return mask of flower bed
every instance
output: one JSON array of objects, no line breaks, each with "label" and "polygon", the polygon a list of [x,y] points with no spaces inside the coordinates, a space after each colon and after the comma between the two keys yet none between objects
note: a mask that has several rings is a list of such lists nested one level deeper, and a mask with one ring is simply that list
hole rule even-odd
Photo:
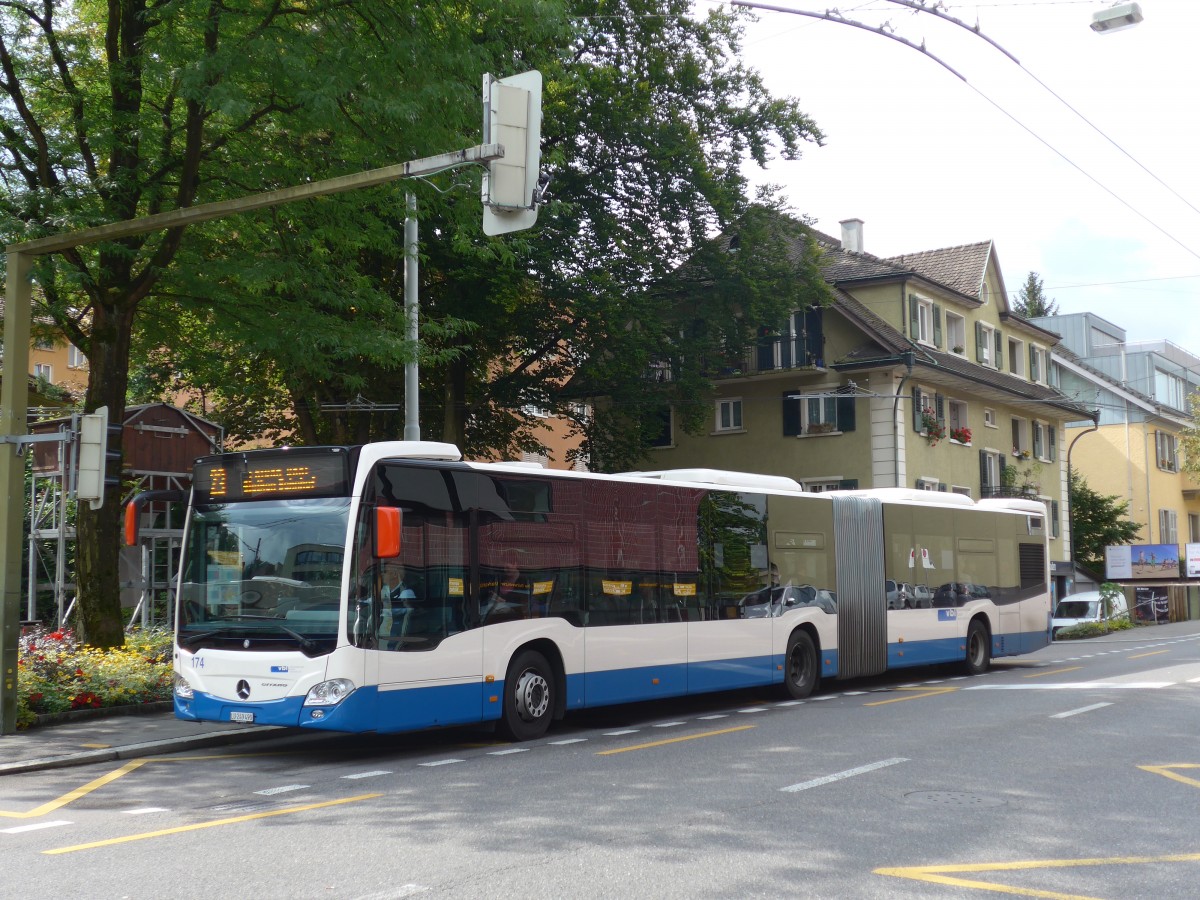
[{"label": "flower bed", "polygon": [[38,721],[38,717],[78,710],[146,704],[170,699],[172,679],[172,633],[161,629],[138,630],[127,634],[124,648],[103,650],[79,644],[70,631],[61,632],[38,628],[23,633],[18,645],[17,728],[26,728]]}]

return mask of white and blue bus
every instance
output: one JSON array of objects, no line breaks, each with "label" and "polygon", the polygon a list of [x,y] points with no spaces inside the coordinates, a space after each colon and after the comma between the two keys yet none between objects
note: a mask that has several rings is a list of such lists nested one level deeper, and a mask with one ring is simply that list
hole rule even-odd
[{"label": "white and blue bus", "polygon": [[[268,724],[350,732],[388,732],[492,721],[506,737],[524,741],[544,735],[552,720],[588,707],[758,686],[776,686],[797,699],[810,695],[820,678],[870,676],[898,667],[958,662],[970,673],[983,673],[993,657],[1027,653],[1048,644],[1050,611],[1045,507],[1037,502],[896,489],[807,494],[789,478],[701,469],[609,475],[544,470],[523,463],[464,463],[454,445],[429,442],[387,442],[361,446],[260,450],[201,458],[195,466],[177,589],[174,706],[180,719]],[[139,515],[157,493],[134,499],[126,511],[127,540],[136,543]]]}]

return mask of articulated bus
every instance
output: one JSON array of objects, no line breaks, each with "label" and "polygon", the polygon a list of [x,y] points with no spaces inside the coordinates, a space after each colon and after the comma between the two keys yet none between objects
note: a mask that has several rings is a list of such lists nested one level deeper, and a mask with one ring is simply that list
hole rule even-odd
[{"label": "articulated bus", "polygon": [[[900,667],[955,662],[977,675],[996,657],[1029,652],[1048,644],[1050,613],[1045,507],[1037,502],[896,489],[806,493],[789,478],[700,469],[603,475],[546,470],[521,463],[467,463],[452,444],[398,441],[358,446],[262,450],[200,458],[195,465],[176,598],[174,707],[181,719],[254,723],[351,732],[390,732],[491,721],[511,740],[533,740],[570,710],[763,685],[804,699],[821,679],[869,676]],[[153,494],[133,499],[126,511],[127,541],[136,542],[139,511]]]}]

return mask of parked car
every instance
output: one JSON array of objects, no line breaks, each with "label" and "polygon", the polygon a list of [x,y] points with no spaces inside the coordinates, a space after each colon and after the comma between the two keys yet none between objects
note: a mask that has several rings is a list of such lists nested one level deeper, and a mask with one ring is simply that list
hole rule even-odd
[{"label": "parked car", "polygon": [[887,609],[896,610],[908,608],[911,600],[910,586],[904,583],[889,579],[885,583],[885,592],[887,600]]},{"label": "parked car", "polygon": [[934,591],[930,586],[923,584],[917,584],[912,586],[912,598],[911,605],[915,608],[931,608],[933,605]]},{"label": "parked car", "polygon": [[1105,616],[1104,605],[1100,591],[1087,591],[1071,595],[1059,601],[1054,610],[1051,626],[1052,638],[1062,629],[1089,622],[1101,622],[1111,618],[1128,617],[1129,613],[1126,599],[1123,594],[1117,593],[1111,596],[1109,615]]}]

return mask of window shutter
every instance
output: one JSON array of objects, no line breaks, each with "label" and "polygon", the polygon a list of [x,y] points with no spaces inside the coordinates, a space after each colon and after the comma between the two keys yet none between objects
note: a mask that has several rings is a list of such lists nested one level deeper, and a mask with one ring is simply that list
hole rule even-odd
[{"label": "window shutter", "polygon": [[783,436],[796,436],[802,433],[802,421],[801,417],[802,399],[784,394],[782,404]]},{"label": "window shutter", "polygon": [[1052,461],[1056,461],[1056,424],[1051,423],[1047,428],[1048,450],[1048,458]]},{"label": "window shutter", "polygon": [[980,473],[981,496],[986,495],[986,490],[990,485],[988,479],[987,452],[983,450],[979,451]]},{"label": "window shutter", "polygon": [[943,482],[939,482],[937,486],[937,490],[942,492],[946,492],[948,490],[948,486]]},{"label": "window shutter", "polygon": [[852,397],[837,397],[836,421],[838,430],[844,432],[851,432],[855,430],[856,426],[856,400]]},{"label": "window shutter", "polygon": [[933,304],[932,308],[933,314],[933,340],[936,347],[942,349],[942,316],[941,307],[937,304]]},{"label": "window shutter", "polygon": [[1056,538],[1059,537],[1060,523],[1059,502],[1055,500],[1050,500],[1051,532],[1051,536]]},{"label": "window shutter", "polygon": [[919,304],[915,295],[909,294],[909,336],[911,340],[916,341],[919,339]]},{"label": "window shutter", "polygon": [[977,361],[982,363],[985,359],[986,348],[985,346],[986,336],[982,322],[975,321],[976,351]]},{"label": "window shutter", "polygon": [[914,430],[919,433],[921,431],[922,415],[921,390],[915,386],[912,390],[912,422]]},{"label": "window shutter", "polygon": [[1032,449],[1034,457],[1042,457],[1042,437],[1043,427],[1040,423],[1034,422],[1032,426],[1033,438],[1033,445]]},{"label": "window shutter", "polygon": [[994,363],[997,369],[1002,369],[1003,365],[1003,338],[1001,330],[997,329],[994,332],[995,358]]},{"label": "window shutter", "polygon": [[939,423],[945,424],[945,400],[942,394],[935,394],[935,416]]},{"label": "window shutter", "polygon": [[1029,362],[1030,380],[1035,382],[1040,380],[1039,367],[1039,355],[1036,347],[1030,344],[1029,355]]}]

